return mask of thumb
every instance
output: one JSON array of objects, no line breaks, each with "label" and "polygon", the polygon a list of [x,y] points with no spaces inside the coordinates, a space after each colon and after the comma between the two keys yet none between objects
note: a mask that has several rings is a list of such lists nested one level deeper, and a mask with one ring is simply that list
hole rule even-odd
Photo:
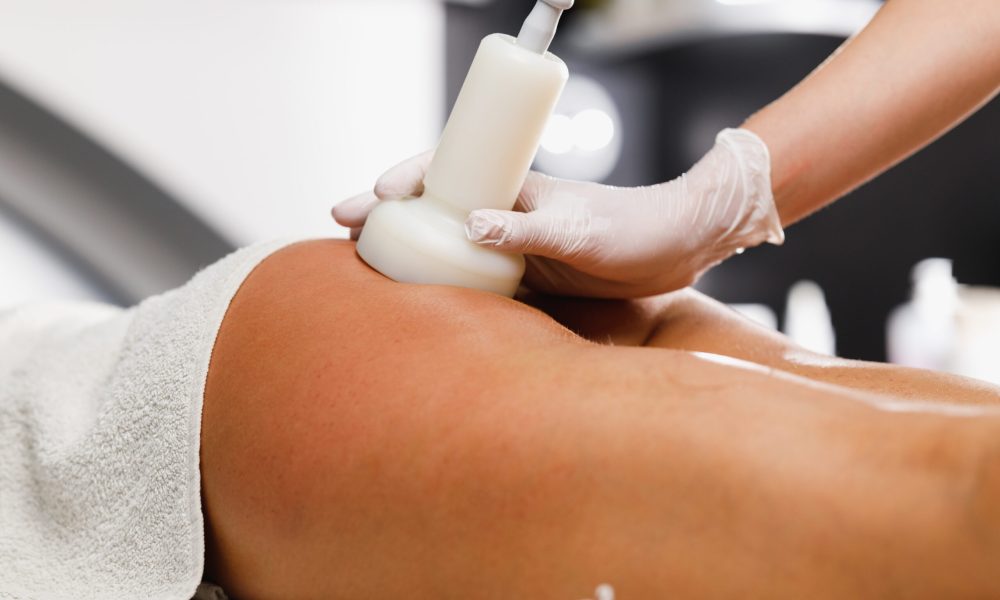
[{"label": "thumb", "polygon": [[576,226],[584,223],[564,219],[552,213],[544,211],[537,211],[526,213],[492,210],[478,210],[472,212],[466,222],[465,227],[468,238],[479,245],[491,247],[504,252],[535,255],[558,260],[564,260],[575,256],[579,251],[586,236],[586,230]]},{"label": "thumb", "polygon": [[332,215],[336,222],[344,227],[357,228],[364,225],[369,214],[379,201],[377,197],[371,192],[367,192],[353,197],[338,204],[332,210]]},{"label": "thumb", "polygon": [[434,151],[428,151],[405,161],[395,166],[381,176],[376,183],[374,193],[379,200],[399,199],[409,196],[421,196],[424,190],[423,182],[434,156]]}]

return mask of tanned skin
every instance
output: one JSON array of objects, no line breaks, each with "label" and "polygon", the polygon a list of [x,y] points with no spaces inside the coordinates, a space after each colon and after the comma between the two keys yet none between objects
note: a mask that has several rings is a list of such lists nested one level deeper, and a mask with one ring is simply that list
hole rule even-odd
[{"label": "tanned skin", "polygon": [[775,201],[784,226],[789,225],[833,201],[921,149],[957,125],[1000,92],[1000,3],[995,0],[887,0],[872,22],[793,89],[746,121],[742,126],[758,134],[770,148]]},{"label": "tanned skin", "polygon": [[[620,598],[968,598],[1000,596],[1000,418],[1000,390],[967,380],[857,363],[814,365],[802,351],[691,292],[629,304],[533,299],[568,325],[520,302],[469,290],[393,283],[362,264],[350,242],[322,241],[291,246],[262,263],[237,293],[221,329],[209,373],[203,418],[202,473],[209,550],[207,575],[239,599],[584,598],[600,583],[613,584]],[[692,354],[690,350],[728,354],[757,364]]]}]

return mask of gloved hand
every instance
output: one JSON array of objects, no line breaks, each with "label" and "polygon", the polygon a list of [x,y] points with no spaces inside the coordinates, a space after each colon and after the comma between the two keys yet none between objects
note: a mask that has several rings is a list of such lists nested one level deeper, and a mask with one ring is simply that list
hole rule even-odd
[{"label": "gloved hand", "polygon": [[[664,184],[638,188],[619,188],[590,183],[560,180],[533,172],[527,178],[513,211],[473,210],[465,225],[470,240],[506,252],[525,254],[527,261],[525,284],[537,291],[552,294],[608,298],[642,297],[671,291],[693,284],[703,272],[740,250],[766,241],[779,245],[785,239],[773,198],[770,179],[770,157],[765,143],[750,131],[727,129],[718,135],[715,147],[685,175]],[[405,162],[382,175],[372,192],[348,200],[333,208],[334,219],[357,236],[369,212],[379,200],[418,196],[423,192],[423,179],[433,155],[428,153]]]}]

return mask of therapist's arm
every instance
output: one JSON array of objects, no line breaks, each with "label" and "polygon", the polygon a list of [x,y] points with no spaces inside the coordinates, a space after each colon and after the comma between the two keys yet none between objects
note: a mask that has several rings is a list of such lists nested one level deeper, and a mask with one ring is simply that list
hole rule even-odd
[{"label": "therapist's arm", "polygon": [[791,91],[749,119],[743,126],[759,135],[767,144],[772,154],[772,179],[777,207],[784,226],[799,220],[884,171],[935,140],[995,96],[1000,88],[1000,3],[996,0],[888,0],[869,26]]}]

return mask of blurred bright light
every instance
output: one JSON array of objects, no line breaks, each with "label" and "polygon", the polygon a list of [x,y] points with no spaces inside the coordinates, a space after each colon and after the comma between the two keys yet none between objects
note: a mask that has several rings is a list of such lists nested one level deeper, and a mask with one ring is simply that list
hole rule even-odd
[{"label": "blurred bright light", "polygon": [[548,123],[543,136],[542,145],[543,149],[553,154],[562,155],[575,151],[592,152],[599,151],[609,146],[615,137],[615,125],[613,119],[605,111],[597,109],[588,109],[578,113],[571,118],[564,114],[556,114],[552,116]]},{"label": "blurred bright light", "polygon": [[589,109],[579,113],[572,119],[575,141],[575,145],[582,150],[591,152],[600,150],[607,147],[615,137],[615,126],[613,120],[606,112],[596,109]]},{"label": "blurred bright light", "polygon": [[571,76],[560,101],[548,123],[537,159],[538,168],[551,175],[564,178],[597,181],[605,180],[618,164],[622,148],[621,121],[617,106],[607,89],[595,80],[581,76]]},{"label": "blurred bright light", "polygon": [[575,127],[573,120],[568,116],[560,114],[555,114],[550,118],[543,136],[542,147],[549,152],[559,155],[571,152],[576,144]]},{"label": "blurred bright light", "polygon": [[844,37],[853,35],[865,26],[883,5],[882,0],[617,0],[603,3],[607,7],[597,14],[584,17],[571,34],[574,45],[595,55],[645,53],[651,49],[665,49],[680,45],[738,35],[792,33]]}]

